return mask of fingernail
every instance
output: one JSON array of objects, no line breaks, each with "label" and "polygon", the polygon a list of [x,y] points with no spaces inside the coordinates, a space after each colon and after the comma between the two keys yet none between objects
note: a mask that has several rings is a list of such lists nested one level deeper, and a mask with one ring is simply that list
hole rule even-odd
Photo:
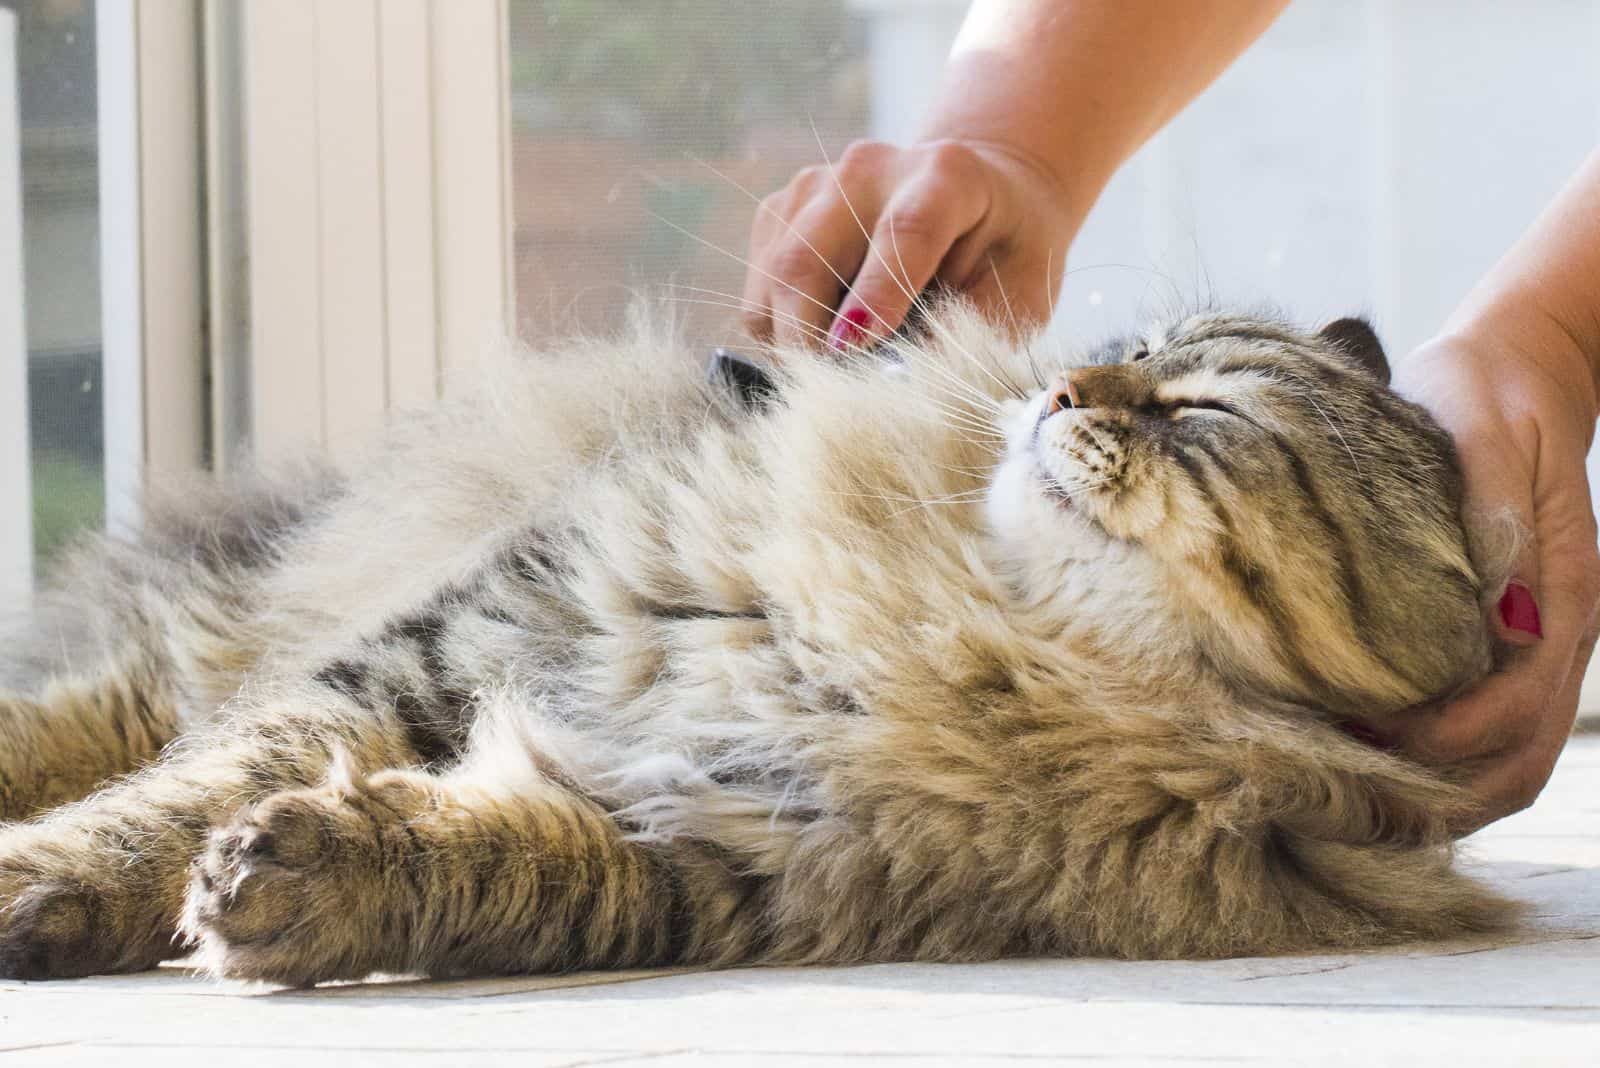
[{"label": "fingernail", "polygon": [[1508,629],[1520,631],[1542,639],[1542,630],[1538,608],[1530,589],[1521,582],[1514,581],[1509,583],[1497,606],[1504,624]]},{"label": "fingernail", "polygon": [[830,329],[829,342],[833,349],[841,352],[861,344],[866,336],[865,328],[871,315],[866,307],[858,305],[841,312]]},{"label": "fingernail", "polygon": [[1336,726],[1347,735],[1373,748],[1385,750],[1391,749],[1392,745],[1377,732],[1369,726],[1361,722],[1349,720],[1336,721]]}]

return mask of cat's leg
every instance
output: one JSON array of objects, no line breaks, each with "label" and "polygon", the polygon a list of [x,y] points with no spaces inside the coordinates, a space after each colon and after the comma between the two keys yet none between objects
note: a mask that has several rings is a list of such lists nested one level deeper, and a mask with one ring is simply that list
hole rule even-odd
[{"label": "cat's leg", "polygon": [[606,812],[589,800],[547,781],[502,788],[401,769],[271,795],[216,831],[191,883],[184,925],[211,967],[222,974],[297,986],[382,972],[453,976],[730,961],[745,958],[760,936],[764,883],[739,876],[717,858],[685,851],[668,852],[628,840]]},{"label": "cat's leg", "polygon": [[108,780],[146,765],[174,738],[186,717],[206,717],[233,694],[253,665],[267,637],[249,619],[258,601],[255,583],[276,564],[278,544],[338,488],[330,474],[315,473],[276,485],[260,479],[229,487],[198,483],[170,501],[147,501],[145,521],[136,538],[102,536],[85,539],[53,564],[48,582],[20,615],[0,605],[0,822],[20,819],[87,795]]},{"label": "cat's leg", "polygon": [[337,751],[360,768],[373,769],[416,761],[416,752],[399,720],[353,704],[324,687],[311,684],[210,729],[183,736],[159,762],[79,803],[59,808],[35,820],[0,827],[0,977],[49,978],[148,968],[179,953],[175,940],[190,864],[204,847],[208,828],[243,804],[277,790],[321,780]]},{"label": "cat's leg", "polygon": [[54,678],[34,697],[0,696],[0,823],[19,820],[84,797],[109,780],[133,771],[153,760],[178,734],[178,715],[175,703],[155,673],[132,666],[93,678]]}]

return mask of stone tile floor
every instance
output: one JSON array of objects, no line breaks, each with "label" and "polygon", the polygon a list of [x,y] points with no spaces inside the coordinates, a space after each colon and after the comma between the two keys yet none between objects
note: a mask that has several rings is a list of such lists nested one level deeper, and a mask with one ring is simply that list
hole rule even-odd
[{"label": "stone tile floor", "polygon": [[526,1068],[695,1064],[770,1067],[856,1064],[867,1058],[909,1066],[1069,1063],[1174,1064],[1194,1062],[1355,1065],[1600,1064],[1600,734],[1576,737],[1537,807],[1481,832],[1466,844],[1470,864],[1534,907],[1529,924],[1512,937],[1414,945],[1381,952],[1199,963],[1132,963],[1097,960],[1027,960],[968,966],[902,966],[614,974],[441,983],[394,981],[290,992],[212,982],[177,967],[142,975],[46,984],[0,983],[0,1066],[75,1064],[277,1066],[517,1065]]}]

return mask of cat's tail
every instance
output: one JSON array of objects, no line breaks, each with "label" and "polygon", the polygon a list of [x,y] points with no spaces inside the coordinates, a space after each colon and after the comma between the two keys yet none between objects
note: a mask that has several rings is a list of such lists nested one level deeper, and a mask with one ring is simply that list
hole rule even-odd
[{"label": "cat's tail", "polygon": [[273,564],[284,543],[338,487],[332,475],[303,471],[277,482],[259,478],[225,490],[208,483],[147,502],[142,530],[134,537],[98,535],[84,539],[59,559],[40,592],[12,619],[0,620],[0,821],[18,819],[87,795],[103,782],[148,762],[175,737],[187,715],[203,712],[250,667],[251,651],[243,633],[252,578]]}]

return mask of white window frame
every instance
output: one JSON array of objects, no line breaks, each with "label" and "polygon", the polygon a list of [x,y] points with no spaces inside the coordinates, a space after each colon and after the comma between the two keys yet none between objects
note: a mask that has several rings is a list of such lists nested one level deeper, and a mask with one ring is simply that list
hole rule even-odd
[{"label": "white window frame", "polygon": [[106,500],[107,528],[117,533],[137,529],[146,479],[199,470],[205,466],[205,341],[204,336],[199,39],[198,0],[100,0],[96,7]]},{"label": "white window frame", "polygon": [[0,8],[0,605],[9,605],[28,595],[32,587],[33,552],[27,369],[27,344],[24,314],[20,155],[21,150],[16,57],[17,19],[12,11]]}]

